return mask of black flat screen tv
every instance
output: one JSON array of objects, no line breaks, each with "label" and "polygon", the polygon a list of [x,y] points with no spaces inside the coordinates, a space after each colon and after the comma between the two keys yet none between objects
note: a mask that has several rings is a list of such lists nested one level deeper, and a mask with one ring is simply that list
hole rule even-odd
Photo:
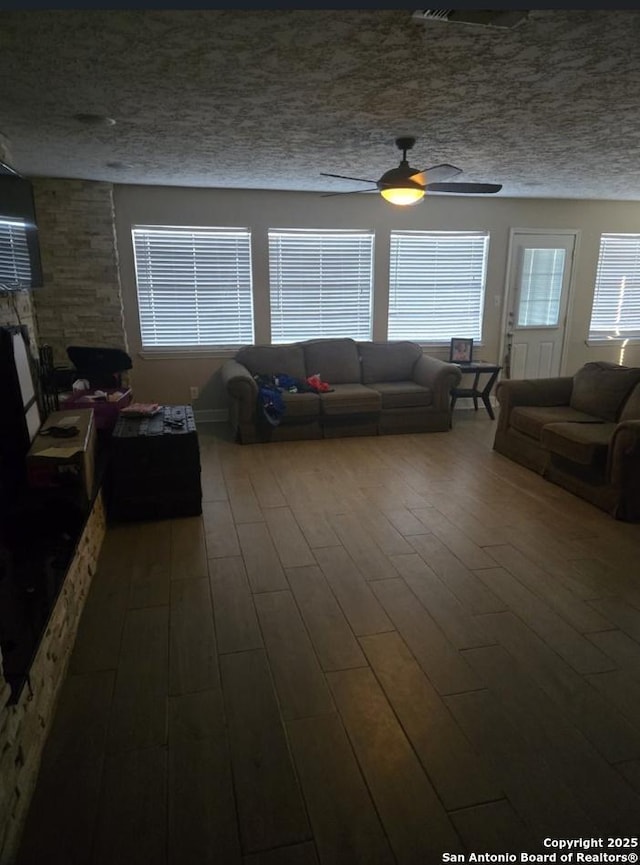
[{"label": "black flat screen tv", "polygon": [[43,281],[38,232],[32,185],[30,181],[16,172],[4,163],[0,163],[0,291],[21,290],[42,287]]}]

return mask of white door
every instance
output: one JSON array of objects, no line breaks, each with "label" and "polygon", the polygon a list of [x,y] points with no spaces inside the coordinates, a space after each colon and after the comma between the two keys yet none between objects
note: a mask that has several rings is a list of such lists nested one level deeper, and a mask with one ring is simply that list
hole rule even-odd
[{"label": "white door", "polygon": [[551,377],[560,375],[576,237],[576,232],[565,232],[557,234],[529,233],[514,230],[511,237],[508,274],[504,367],[504,377],[515,379]]}]

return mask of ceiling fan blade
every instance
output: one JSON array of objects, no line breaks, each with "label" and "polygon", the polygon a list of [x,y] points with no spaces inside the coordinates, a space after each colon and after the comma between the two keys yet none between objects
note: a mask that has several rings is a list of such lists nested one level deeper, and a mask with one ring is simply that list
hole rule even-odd
[{"label": "ceiling fan blade", "polygon": [[[415,173],[409,179],[414,182],[426,189],[427,176],[423,171]],[[391,186],[393,184],[388,184]]]},{"label": "ceiling fan blade", "polygon": [[429,182],[440,182],[457,176],[462,173],[462,169],[450,164],[445,163],[432,166],[424,169],[412,178],[425,185],[428,179]]},{"label": "ceiling fan blade", "polygon": [[456,193],[461,194],[491,194],[499,192],[502,188],[502,184],[472,183],[455,183],[444,183],[436,182],[434,183],[428,183],[426,189],[430,192]]},{"label": "ceiling fan blade", "polygon": [[378,191],[378,187],[373,187],[369,189],[352,190],[348,191],[338,192],[322,194],[321,197],[330,197],[338,195],[343,195],[358,194]]},{"label": "ceiling fan blade", "polygon": [[319,172],[321,176],[333,177],[335,178],[352,180],[361,182],[365,182],[375,184],[377,181],[369,179],[357,178],[353,177],[327,173],[323,172]]}]

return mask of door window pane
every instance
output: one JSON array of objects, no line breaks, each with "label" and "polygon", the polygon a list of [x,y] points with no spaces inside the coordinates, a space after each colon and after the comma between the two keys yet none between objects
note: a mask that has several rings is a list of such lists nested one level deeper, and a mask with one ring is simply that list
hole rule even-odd
[{"label": "door window pane", "polygon": [[565,249],[526,248],[523,251],[517,320],[517,327],[553,327],[558,325],[565,258]]}]

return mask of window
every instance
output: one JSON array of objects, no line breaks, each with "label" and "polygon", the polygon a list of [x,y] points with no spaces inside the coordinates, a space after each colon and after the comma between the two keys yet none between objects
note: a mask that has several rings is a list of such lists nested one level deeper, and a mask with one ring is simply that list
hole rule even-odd
[{"label": "window", "polygon": [[26,226],[24,220],[0,218],[0,281],[4,286],[31,285],[31,262],[28,245]]},{"label": "window", "polygon": [[542,248],[524,248],[523,252],[517,320],[517,327],[554,327],[558,325],[566,249]]},{"label": "window", "polygon": [[594,340],[640,338],[640,234],[602,234],[601,239],[593,305],[588,339]]},{"label": "window", "polygon": [[351,337],[355,339],[371,339],[373,233],[361,231],[329,231],[274,229],[269,231],[269,254],[271,321],[271,337],[273,344],[322,337]]},{"label": "window", "polygon": [[253,319],[250,232],[246,229],[137,226],[132,230],[142,343],[143,347],[236,346],[254,342]]},{"label": "window", "polygon": [[488,232],[409,232],[391,231],[388,339],[409,339],[421,342],[449,342],[452,336],[481,339],[488,240]]}]

